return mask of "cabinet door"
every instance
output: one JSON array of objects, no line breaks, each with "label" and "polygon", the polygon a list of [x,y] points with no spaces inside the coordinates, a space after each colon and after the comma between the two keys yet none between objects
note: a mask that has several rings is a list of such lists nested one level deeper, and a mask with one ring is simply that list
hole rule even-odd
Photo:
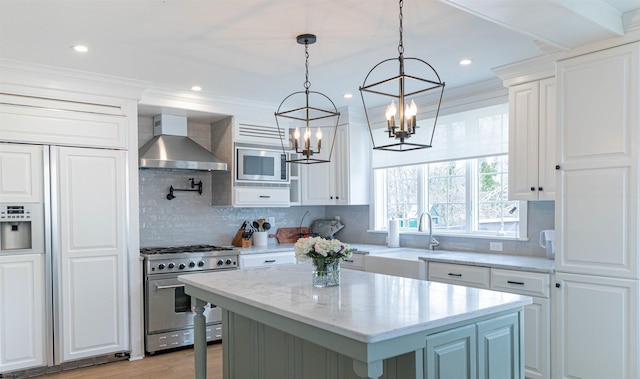
[{"label": "cabinet door", "polygon": [[612,378],[637,378],[639,374],[638,369],[638,304],[639,298],[638,281],[581,275],[558,273],[556,277],[557,288],[553,297],[555,318],[553,323],[554,349],[552,365],[554,378],[578,378],[589,379]]},{"label": "cabinet door", "polygon": [[5,203],[35,203],[43,201],[43,147],[36,145],[25,145],[4,143],[0,143],[0,202]]},{"label": "cabinet door", "polygon": [[336,205],[349,205],[350,178],[349,171],[350,161],[348,149],[349,149],[349,134],[348,125],[339,125],[337,129],[337,133],[334,151],[335,157],[331,162],[333,171],[335,201]]},{"label": "cabinet door", "polygon": [[26,255],[0,256],[0,373],[45,365],[46,343],[45,311],[44,254],[24,254]]},{"label": "cabinet door", "polygon": [[509,93],[509,198],[513,200],[538,200],[538,134],[539,112],[539,83],[536,81],[511,87]]},{"label": "cabinet door", "polygon": [[[336,201],[335,198],[335,189],[334,170],[333,163],[337,160],[336,148],[334,145],[331,157],[331,162],[304,165],[303,174],[303,186],[302,190],[303,196],[302,201],[303,205],[334,205]],[[328,159],[331,149],[331,144],[334,132],[333,128],[323,128],[322,132],[323,136],[322,140],[325,145],[317,156],[320,159]]]},{"label": "cabinet door", "polygon": [[519,317],[517,313],[507,315],[477,323],[478,347],[478,379],[507,378],[521,378],[520,339]]},{"label": "cabinet door", "polygon": [[126,165],[125,152],[119,151],[75,148],[52,148],[53,176],[52,189],[54,224],[53,238],[54,256],[54,301],[57,305],[58,322],[55,331],[60,337],[61,361],[67,361],[126,350],[128,346],[128,312],[126,247],[125,243],[126,227]]},{"label": "cabinet door", "polygon": [[534,297],[532,304],[525,306],[524,311],[524,341],[525,377],[533,379],[544,379],[550,377],[550,303],[549,299]]},{"label": "cabinet door", "polygon": [[557,112],[556,108],[557,90],[555,78],[547,78],[539,82],[539,114],[538,137],[538,200],[555,200],[556,188],[556,171],[555,167],[557,164],[556,151],[557,147],[556,142],[557,124],[556,120]]},{"label": "cabinet door", "polygon": [[426,356],[426,379],[446,379],[450,378],[463,379],[467,379],[476,378],[476,335],[475,324],[466,326],[428,336],[426,339],[426,348],[425,352]]}]

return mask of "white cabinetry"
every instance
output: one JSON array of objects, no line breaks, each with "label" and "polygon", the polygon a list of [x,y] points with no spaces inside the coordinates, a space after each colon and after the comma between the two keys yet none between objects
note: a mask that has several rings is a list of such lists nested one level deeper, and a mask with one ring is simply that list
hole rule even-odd
[{"label": "white cabinetry", "polygon": [[550,377],[550,362],[551,358],[550,345],[551,330],[550,321],[551,316],[549,295],[550,285],[550,275],[544,274],[491,268],[491,290],[515,293],[533,297],[533,303],[524,307],[524,340],[525,374],[527,378],[537,378],[542,379]]},{"label": "white cabinetry", "polygon": [[26,146],[11,144],[0,144],[0,201],[3,203],[40,203],[43,199],[43,178],[41,173],[43,172],[43,149],[39,146]]},{"label": "white cabinetry", "polygon": [[516,85],[509,88],[509,198],[513,200],[555,200],[555,191],[556,107],[556,90],[555,77]]},{"label": "white cabinetry", "polygon": [[434,281],[460,285],[469,286],[486,289],[490,288],[490,268],[484,267],[434,262],[429,262],[428,266],[429,274],[428,276],[430,281]]},{"label": "white cabinetry", "polygon": [[[370,139],[363,115],[351,108],[341,110],[341,123],[337,129],[337,134],[330,163],[324,163],[305,165],[301,173],[302,177],[302,195],[301,204],[306,205],[360,205],[369,204]],[[333,137],[333,128],[323,128],[323,141],[331,141]],[[326,159],[329,155],[330,145],[321,150],[319,157]]]},{"label": "white cabinetry", "polygon": [[44,267],[44,254],[23,254],[25,255],[0,256],[0,335],[2,339],[0,346],[0,373],[13,371],[27,367],[42,366],[46,364],[46,334]]},{"label": "white cabinetry", "polygon": [[428,262],[429,281],[435,281],[520,294],[533,297],[533,303],[524,307],[524,358],[525,374],[527,378],[549,378],[551,370],[550,365],[551,359],[550,346],[551,330],[550,321],[551,317],[549,293],[550,289],[550,275],[548,274],[465,265],[435,262]]},{"label": "white cabinetry", "polygon": [[559,61],[557,67],[560,176],[558,186],[559,195],[556,207],[556,287],[554,295],[554,345],[553,378],[600,378],[604,377],[637,378],[640,373],[638,356],[640,339],[639,316],[638,206],[640,202],[638,140],[640,126],[638,109],[640,85],[640,42],[624,45]]},{"label": "white cabinetry", "polygon": [[293,251],[287,251],[285,252],[259,253],[255,254],[241,254],[239,258],[239,267],[242,269],[248,268],[265,267],[280,265],[293,264],[297,262]]},{"label": "white cabinetry", "polygon": [[58,169],[52,173],[52,192],[53,214],[58,214],[58,219],[53,222],[59,226],[54,230],[53,249],[58,251],[58,270],[54,272],[54,302],[61,313],[56,335],[60,337],[62,361],[67,361],[126,350],[128,346],[128,301],[126,241],[126,164],[124,151],[75,148],[52,148],[52,160]]}]

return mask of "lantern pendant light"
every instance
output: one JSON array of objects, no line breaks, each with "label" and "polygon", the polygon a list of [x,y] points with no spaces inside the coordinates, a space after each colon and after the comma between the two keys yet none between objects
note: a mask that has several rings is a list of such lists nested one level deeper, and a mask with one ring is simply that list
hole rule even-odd
[{"label": "lantern pendant light", "polygon": [[[403,1],[399,0],[400,20],[399,33],[398,58],[390,58],[379,63],[370,70],[361,86],[360,91],[374,149],[394,151],[407,151],[432,147],[432,143],[445,85],[434,68],[428,63],[418,58],[410,58],[404,57],[403,35]],[[437,93],[437,106],[434,111],[422,111],[423,115],[434,115],[433,127],[420,135],[416,121],[418,111],[415,101],[418,95]],[[382,127],[376,128],[375,125],[381,112],[379,97],[368,110],[364,97],[369,97],[370,104],[373,96],[383,96],[391,99],[386,108],[385,116],[386,122]],[[398,75],[385,79],[378,79],[379,73],[387,73],[395,61],[398,65]],[[405,68],[407,63],[411,64],[411,68],[419,72],[411,75],[406,73]],[[385,132],[387,138],[379,139],[374,138],[374,133]],[[371,115],[376,115],[373,124]],[[419,74],[428,77],[422,79]]]},{"label": "lantern pendant light", "polygon": [[[303,34],[296,37],[297,43],[305,45],[305,74],[304,91],[295,92],[286,97],[281,103],[275,115],[282,146],[283,153],[288,157],[287,162],[292,163],[304,164],[325,163],[330,161],[336,136],[340,113],[331,99],[322,93],[310,90],[309,71],[309,60],[308,45],[316,43],[316,36],[312,34]],[[322,149],[328,148],[322,146],[323,129],[327,130],[327,128],[332,128],[328,147],[329,151],[328,155],[322,157],[318,156]],[[283,131],[285,127],[281,123],[289,122],[288,126],[295,127],[292,137]],[[328,110],[322,109],[324,105]],[[314,102],[313,107],[310,102]]]}]

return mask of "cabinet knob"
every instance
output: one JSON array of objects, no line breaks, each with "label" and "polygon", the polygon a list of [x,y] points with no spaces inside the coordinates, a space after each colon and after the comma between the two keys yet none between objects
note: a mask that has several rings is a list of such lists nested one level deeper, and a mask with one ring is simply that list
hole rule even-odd
[{"label": "cabinet knob", "polygon": [[543,191],[543,187],[538,187],[539,192],[540,191]]},{"label": "cabinet knob", "polygon": [[531,191],[535,191],[535,187],[532,186],[530,189]]},{"label": "cabinet knob", "polygon": [[557,170],[561,169],[560,168],[560,165],[556,165],[555,168]]},{"label": "cabinet knob", "polygon": [[556,283],[555,286],[556,288],[560,288],[561,287],[560,283]]}]

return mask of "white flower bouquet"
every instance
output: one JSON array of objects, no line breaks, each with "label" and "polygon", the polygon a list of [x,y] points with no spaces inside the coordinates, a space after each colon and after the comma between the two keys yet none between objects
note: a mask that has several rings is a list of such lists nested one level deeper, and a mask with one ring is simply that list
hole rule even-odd
[{"label": "white flower bouquet", "polygon": [[314,263],[322,261],[327,264],[332,262],[351,257],[352,253],[355,249],[350,248],[348,244],[343,243],[336,239],[329,240],[319,237],[309,237],[307,238],[301,238],[295,243],[294,248],[296,258],[301,261],[309,259],[313,259]]}]

